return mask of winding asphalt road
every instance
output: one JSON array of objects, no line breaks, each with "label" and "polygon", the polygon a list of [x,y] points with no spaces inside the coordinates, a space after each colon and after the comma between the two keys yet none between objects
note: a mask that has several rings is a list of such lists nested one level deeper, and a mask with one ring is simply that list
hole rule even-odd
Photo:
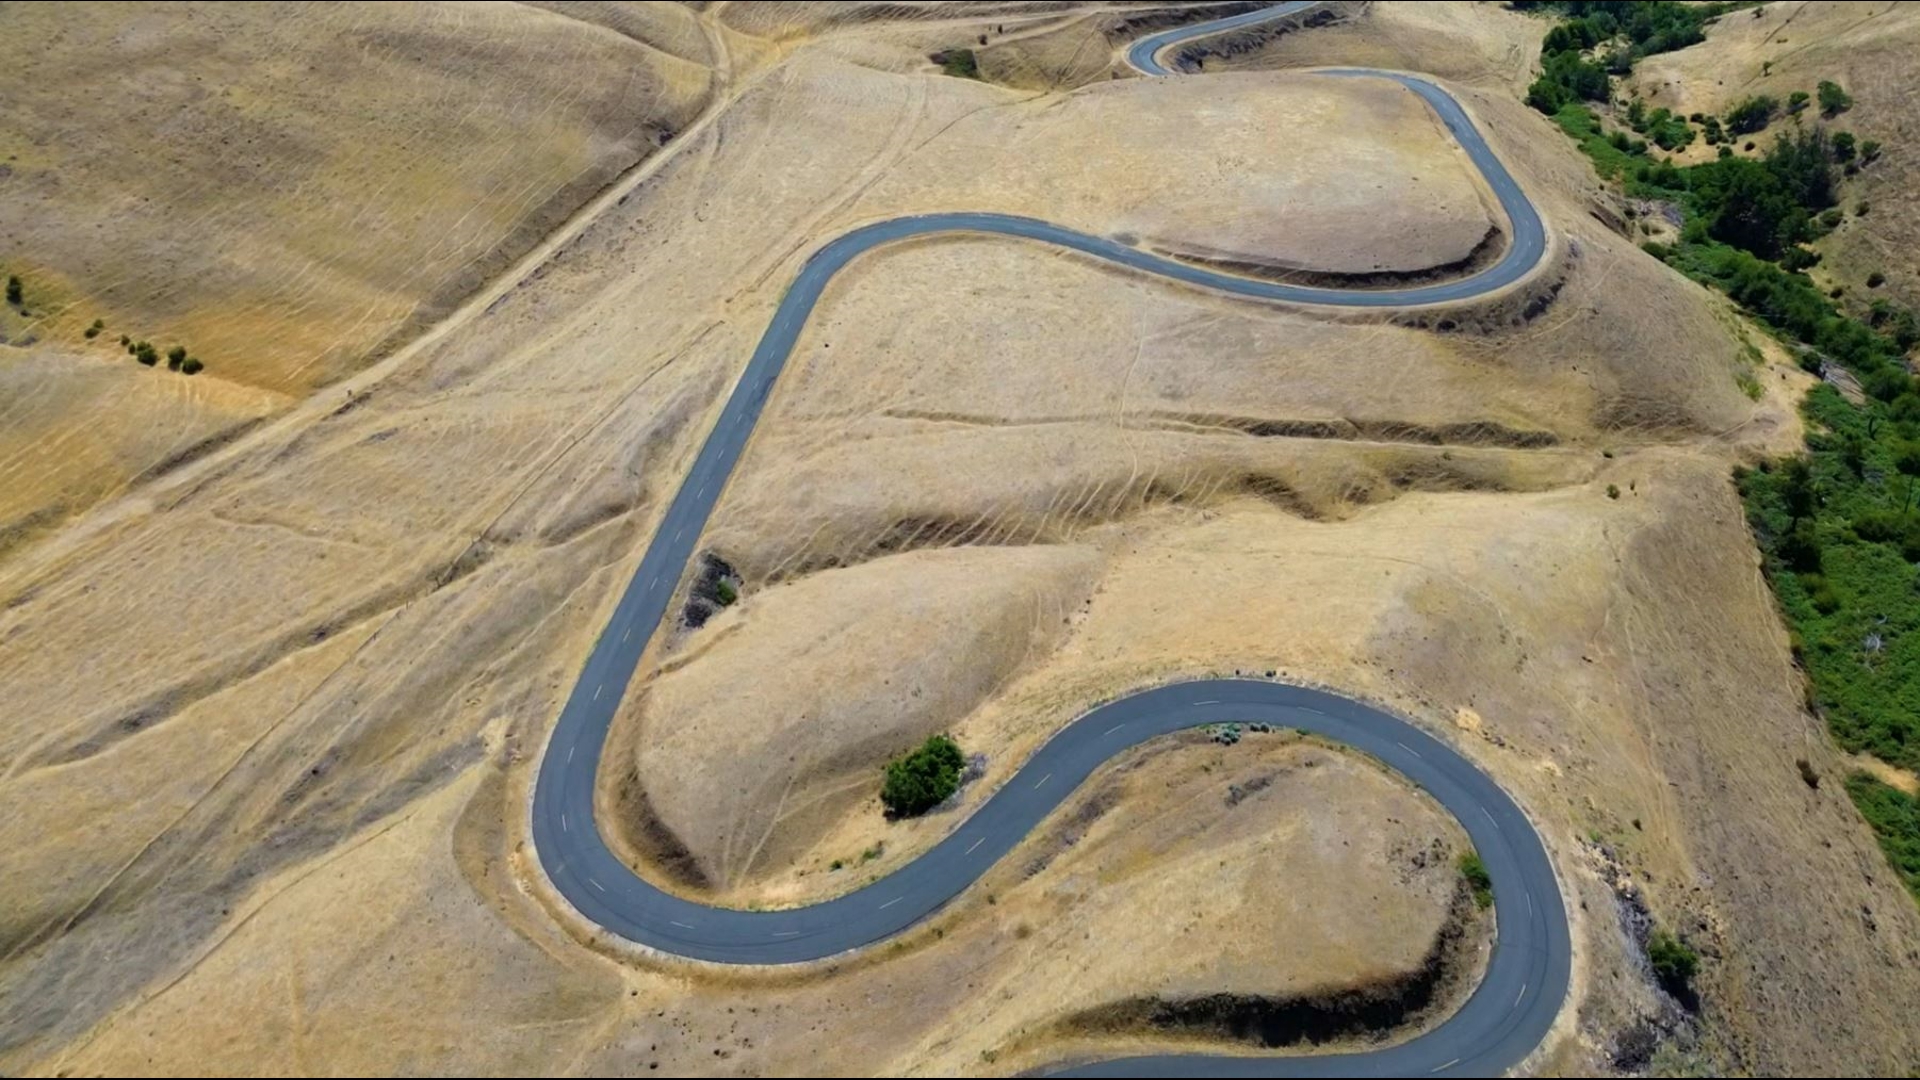
[{"label": "winding asphalt road", "polygon": [[[1011,850],[1105,760],[1143,741],[1200,724],[1257,721],[1307,731],[1371,754],[1428,792],[1461,821],[1494,880],[1498,933],[1488,968],[1469,1002],[1445,1022],[1412,1041],[1368,1053],[1305,1057],[1185,1055],[1123,1059],[1082,1068],[1078,1076],[1343,1076],[1492,1075],[1512,1067],[1534,1049],[1556,1018],[1570,978],[1570,933],[1552,865],[1528,819],[1498,785],[1460,754],[1405,721],[1336,694],[1252,680],[1209,680],[1154,688],[1102,705],[1066,726],[949,837],[903,868],[855,892],[807,908],[758,912],[709,907],[668,894],[642,880],[608,849],[592,813],[595,774],[614,714],[649,639],[664,619],[695,546],[806,320],[832,277],[862,254],[897,240],[941,233],[989,233],[1049,244],[1191,286],[1261,300],[1339,307],[1395,308],[1467,300],[1517,282],[1538,264],[1546,248],[1541,218],[1454,99],[1426,79],[1395,73],[1336,69],[1326,75],[1393,79],[1427,101],[1486,179],[1508,218],[1511,242],[1501,260],[1474,276],[1415,288],[1345,291],[1250,280],[1187,265],[1110,240],[1030,218],[982,213],[930,214],[879,221],[843,234],[812,255],[788,290],[592,652],[560,715],[541,763],[532,806],[532,835],[541,866],[554,887],[582,916],[611,934],[662,953],[724,964],[785,965],[829,957],[891,937],[938,910]],[[1188,39],[1295,13],[1312,4],[1291,3],[1156,34],[1130,48],[1129,61],[1148,75],[1168,75],[1155,56]]]}]

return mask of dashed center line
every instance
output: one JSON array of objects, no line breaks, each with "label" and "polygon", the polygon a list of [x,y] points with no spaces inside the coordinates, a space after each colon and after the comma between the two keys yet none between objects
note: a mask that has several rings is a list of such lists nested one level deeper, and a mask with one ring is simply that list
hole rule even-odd
[{"label": "dashed center line", "polygon": [[967,848],[965,854],[970,854],[984,843],[985,837],[983,836],[974,841],[972,845]]},{"label": "dashed center line", "polygon": [[1051,777],[1053,773],[1049,772],[1033,785],[1036,790],[1045,784]]},{"label": "dashed center line", "polygon": [[1408,752],[1412,754],[1417,758],[1423,758],[1420,752],[1409,746],[1403,742],[1396,740],[1396,744]]},{"label": "dashed center line", "polygon": [[1430,1069],[1428,1073],[1437,1073],[1449,1068],[1459,1063],[1460,1059],[1455,1058],[1439,1066]]},{"label": "dashed center line", "polygon": [[595,879],[589,876],[588,881],[590,885],[599,891],[606,892],[605,888]]},{"label": "dashed center line", "polygon": [[671,925],[681,928],[688,929],[694,929],[694,925],[674,920],[670,920]]},{"label": "dashed center line", "polygon": [[880,905],[880,909],[883,910],[900,902],[905,896],[897,897]]}]

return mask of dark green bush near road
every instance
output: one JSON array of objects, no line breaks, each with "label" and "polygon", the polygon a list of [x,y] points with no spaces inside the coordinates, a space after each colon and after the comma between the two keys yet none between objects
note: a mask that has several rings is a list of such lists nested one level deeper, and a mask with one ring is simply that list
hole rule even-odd
[{"label": "dark green bush near road", "polygon": [[1675,934],[1664,928],[1655,928],[1650,935],[1647,947],[1647,953],[1655,978],[1664,989],[1677,998],[1688,1001],[1692,995],[1692,980],[1698,969],[1698,954]]},{"label": "dark green bush near road", "polygon": [[889,817],[897,818],[918,816],[942,803],[958,789],[966,761],[956,742],[944,735],[934,735],[914,751],[886,765],[881,798]]},{"label": "dark green bush near road", "polygon": [[1494,899],[1491,879],[1483,861],[1476,851],[1469,850],[1459,856],[1457,863],[1460,874],[1470,888],[1476,904],[1482,910],[1489,908],[1492,904]]},{"label": "dark green bush near road", "polygon": [[1856,773],[1847,779],[1847,788],[1855,803],[1874,830],[1889,861],[1907,889],[1920,899],[1920,800],[1863,773]]}]

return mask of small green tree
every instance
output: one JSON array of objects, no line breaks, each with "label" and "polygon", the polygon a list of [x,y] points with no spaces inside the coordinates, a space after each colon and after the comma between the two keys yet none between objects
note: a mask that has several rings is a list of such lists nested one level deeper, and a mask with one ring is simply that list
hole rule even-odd
[{"label": "small green tree", "polygon": [[1830,140],[1830,147],[1835,161],[1845,164],[1855,159],[1857,151],[1856,140],[1854,135],[1850,132],[1841,131],[1833,134]]},{"label": "small green tree", "polygon": [[130,350],[137,361],[143,365],[151,367],[156,365],[159,360],[159,353],[151,343],[143,340],[134,343]]},{"label": "small green tree", "polygon": [[105,327],[103,320],[97,318],[87,327],[83,334],[86,339],[91,340],[98,337]]},{"label": "small green tree", "polygon": [[1790,114],[1797,114],[1804,110],[1811,101],[1811,97],[1806,91],[1794,91],[1789,98],[1787,109]]},{"label": "small green tree", "polygon": [[1872,163],[1880,158],[1882,151],[1882,145],[1878,140],[1868,139],[1861,142],[1859,146],[1860,156],[1863,165]]},{"label": "small green tree", "polygon": [[200,373],[203,369],[203,363],[197,358],[189,357],[183,361],[179,369],[183,374],[191,376]]},{"label": "small green tree", "polygon": [[23,285],[18,275],[9,275],[6,286],[6,299],[8,303],[17,307],[23,303]]},{"label": "small green tree", "polygon": [[721,606],[729,606],[736,602],[739,595],[737,586],[730,580],[722,578],[715,583],[715,594]]},{"label": "small green tree", "polygon": [[1655,928],[1650,936],[1647,949],[1649,961],[1656,979],[1661,986],[1678,998],[1691,995],[1691,982],[1698,969],[1698,954],[1675,934],[1664,928]]},{"label": "small green tree", "polygon": [[1838,84],[1829,80],[1823,80],[1817,85],[1818,98],[1822,114],[1830,118],[1850,108],[1854,102],[1851,96]]},{"label": "small green tree", "polygon": [[912,752],[886,764],[881,798],[889,816],[897,818],[917,816],[942,803],[958,789],[965,762],[964,757],[956,742],[944,735],[934,735]]}]

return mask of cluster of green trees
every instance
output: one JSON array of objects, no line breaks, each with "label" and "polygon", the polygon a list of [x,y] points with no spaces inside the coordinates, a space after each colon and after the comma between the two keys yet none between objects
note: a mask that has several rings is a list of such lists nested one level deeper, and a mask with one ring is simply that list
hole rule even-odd
[{"label": "cluster of green trees", "polygon": [[934,735],[913,751],[888,763],[885,769],[881,798],[888,815],[896,818],[917,816],[937,806],[958,790],[965,767],[965,759],[958,745],[947,735]]},{"label": "cluster of green trees", "polygon": [[[169,370],[193,376],[204,370],[204,364],[197,358],[191,357],[184,346],[176,344],[168,349],[164,355]],[[127,335],[122,335],[120,342],[138,363],[152,368],[160,362],[162,355],[148,340],[131,340]]]},{"label": "cluster of green trees", "polygon": [[1633,130],[1664,150],[1677,151],[1691,144],[1696,136],[1688,122],[1664,107],[1648,110],[1642,100],[1636,98],[1627,107],[1627,122]]},{"label": "cluster of green trees", "polygon": [[[1736,157],[1723,144],[1720,159],[1686,168],[1648,155],[1647,142],[1604,131],[1585,101],[1562,98],[1554,117],[1594,161],[1599,172],[1638,197],[1666,200],[1682,210],[1685,221],[1676,244],[1645,244],[1648,251],[1695,279],[1719,288],[1800,352],[1802,365],[1818,372],[1838,364],[1858,379],[1866,398],[1856,403],[1825,382],[1808,394],[1807,452],[1785,462],[1742,471],[1735,476],[1770,580],[1790,628],[1796,656],[1808,675],[1810,702],[1822,711],[1841,746],[1920,770],[1920,389],[1908,357],[1920,344],[1920,314],[1881,297],[1868,304],[1845,299],[1843,288],[1824,291],[1802,272],[1819,258],[1803,245],[1841,224],[1840,179],[1872,164],[1882,153],[1878,143],[1827,129],[1808,115],[1815,104],[1828,121],[1853,105],[1844,87],[1823,80],[1813,94],[1795,92],[1784,105],[1767,94],[1748,99],[1728,110],[1720,133],[1695,116],[1712,141],[1758,131],[1783,113],[1796,123],[1759,159]],[[1847,787],[1902,877],[1920,898],[1920,802],[1865,776],[1855,776]],[[1562,4],[1571,19],[1549,35],[1549,44],[1590,51],[1627,33],[1593,22],[1596,5]],[[1648,950],[1660,981],[1684,988],[1695,959],[1678,938],[1656,936]],[[1650,135],[1657,113],[1629,111],[1630,124]],[[1872,289],[1885,279],[1877,272],[1866,279]],[[1870,210],[1863,201],[1851,207],[1857,217]],[[1714,5],[1694,5],[1703,20]]]},{"label": "cluster of green trees", "polygon": [[1542,47],[1542,74],[1529,88],[1527,102],[1543,113],[1554,115],[1571,102],[1608,100],[1611,75],[1628,74],[1638,58],[1682,48],[1704,40],[1706,25],[1723,13],[1749,4],[1727,2],[1691,4],[1665,0],[1543,0],[1531,3],[1518,0],[1510,5],[1519,10],[1554,10],[1567,17],[1548,32]]}]

